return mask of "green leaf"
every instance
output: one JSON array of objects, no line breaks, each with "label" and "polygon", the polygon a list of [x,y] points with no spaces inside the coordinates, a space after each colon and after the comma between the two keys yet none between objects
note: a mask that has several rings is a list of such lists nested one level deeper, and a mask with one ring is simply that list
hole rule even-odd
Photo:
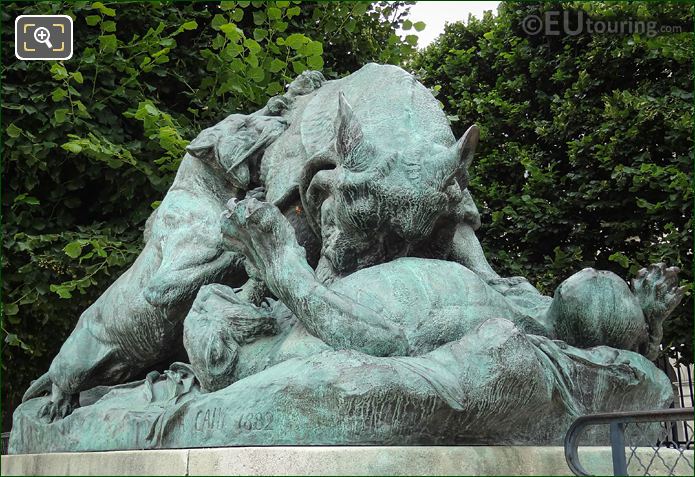
[{"label": "green leaf", "polygon": [[70,110],[62,108],[60,109],[56,109],[54,112],[54,117],[56,122],[58,123],[62,123],[66,121],[67,114],[71,111]]},{"label": "green leaf", "polygon": [[257,28],[253,30],[253,36],[255,40],[259,41],[265,38],[266,38],[268,32],[264,29]]},{"label": "green leaf", "polygon": [[61,80],[66,79],[70,76],[69,75],[65,67],[58,63],[54,63],[51,67],[50,72],[51,70],[52,77],[57,80]]},{"label": "green leaf", "polygon": [[359,16],[363,15],[368,11],[370,7],[370,3],[364,2],[357,2],[353,8],[353,13],[355,16]]},{"label": "green leaf", "polygon": [[425,29],[426,25],[424,22],[420,21],[417,22],[413,24],[415,25],[413,25],[416,31],[419,32],[423,31]]},{"label": "green leaf", "polygon": [[278,82],[270,82],[266,88],[266,93],[271,96],[275,95],[283,91],[283,89],[282,85]]},{"label": "green leaf", "polygon": [[103,23],[102,21],[101,29],[105,32],[115,32],[116,30],[116,23],[113,21],[104,21]]},{"label": "green leaf", "polygon": [[78,241],[74,241],[67,244],[63,249],[66,255],[73,259],[77,258],[81,255],[82,249],[82,244]]},{"label": "green leaf", "polygon": [[292,65],[294,73],[296,74],[300,74],[307,69],[306,65],[300,61],[292,61]]},{"label": "green leaf", "polygon": [[12,316],[17,314],[19,310],[19,306],[15,303],[8,303],[3,305],[3,309],[4,315],[8,316]]},{"label": "green leaf", "polygon": [[403,23],[401,28],[405,31],[410,30],[413,26],[413,25],[412,21],[408,20],[405,20]]},{"label": "green leaf", "polygon": [[22,130],[13,123],[10,123],[6,129],[6,132],[10,138],[18,138],[21,134]]},{"label": "green leaf", "polygon": [[91,8],[95,8],[100,10],[99,11],[103,14],[109,16],[115,16],[116,13],[114,9],[107,7],[101,2],[96,2],[92,3]]},{"label": "green leaf", "polygon": [[85,48],[81,56],[81,60],[86,64],[92,64],[95,62],[96,58],[96,50],[93,48],[87,47],[89,48]]},{"label": "green leaf", "polygon": [[90,15],[85,17],[85,19],[86,23],[90,26],[94,26],[98,24],[101,20],[101,16],[97,15]]},{"label": "green leaf", "polygon": [[254,40],[249,38],[249,39],[244,40],[243,45],[247,47],[252,54],[258,54],[262,49],[259,43]]},{"label": "green leaf", "polygon": [[323,51],[323,46],[321,42],[317,41],[310,41],[304,48],[302,51],[306,56],[322,55]]},{"label": "green leaf", "polygon": [[232,20],[238,23],[242,21],[244,17],[244,12],[242,9],[238,8],[233,11],[231,15]]},{"label": "green leaf", "polygon": [[298,33],[294,33],[285,38],[285,44],[290,47],[296,50],[300,49],[300,48],[306,44],[309,40],[305,35]]},{"label": "green leaf", "polygon": [[70,142],[66,143],[61,146],[63,149],[73,153],[79,153],[82,151],[82,147],[78,144],[73,142]]},{"label": "green leaf", "polygon": [[264,78],[265,74],[264,69],[259,67],[251,67],[248,72],[248,77],[257,82],[261,82]]},{"label": "green leaf", "polygon": [[408,44],[412,46],[416,46],[418,42],[418,36],[416,35],[407,35],[405,38],[405,40]]},{"label": "green leaf", "polygon": [[285,11],[287,18],[291,18],[297,16],[301,13],[301,11],[300,7],[296,6],[289,8]]},{"label": "green leaf", "polygon": [[149,103],[145,103],[143,107],[146,112],[151,115],[157,116],[161,113],[159,111],[153,104]]},{"label": "green leaf", "polygon": [[228,23],[226,18],[223,15],[219,14],[215,14],[211,22],[212,29],[219,30],[222,25],[226,25]]},{"label": "green leaf", "polygon": [[105,53],[114,52],[117,47],[117,39],[115,35],[111,34],[109,35],[103,35],[99,37],[100,49]]},{"label": "green leaf", "polygon": [[286,67],[286,63],[283,61],[279,59],[276,58],[271,61],[269,68],[270,72],[275,73],[279,72],[280,71]]},{"label": "green leaf", "polygon": [[67,287],[61,285],[57,285],[51,284],[50,286],[50,290],[58,294],[60,298],[65,299],[73,298],[72,297],[72,295]]},{"label": "green leaf", "polygon": [[83,77],[81,72],[78,71],[71,74],[72,78],[79,84],[82,84],[83,82]]},{"label": "green leaf", "polygon": [[276,20],[280,19],[282,15],[282,11],[278,8],[274,7],[270,7],[269,9],[268,7],[267,14],[268,18],[272,20]]},{"label": "green leaf", "polygon": [[308,58],[307,59],[307,65],[310,69],[315,70],[320,70],[322,69],[324,65],[324,61],[322,57],[320,56],[312,56]]},{"label": "green leaf", "polygon": [[213,40],[212,43],[212,47],[217,50],[221,49],[224,45],[226,40],[224,39],[226,38],[220,35],[218,33]]},{"label": "green leaf", "polygon": [[622,253],[620,252],[615,252],[608,257],[609,261],[615,262],[617,263],[622,267],[626,269],[629,268],[629,258]]},{"label": "green leaf", "polygon": [[253,14],[253,21],[255,25],[261,25],[265,23],[267,17],[266,16],[265,12],[261,11],[255,11]]},{"label": "green leaf", "polygon": [[186,22],[182,25],[182,26],[184,30],[194,30],[198,28],[198,25],[196,21],[194,20]]},{"label": "green leaf", "polygon": [[15,204],[20,203],[28,204],[29,205],[40,205],[40,201],[35,197],[22,193],[15,198],[14,202]]},{"label": "green leaf", "polygon": [[242,37],[239,28],[234,23],[230,23],[221,26],[220,29],[230,41],[235,42],[239,41]]}]

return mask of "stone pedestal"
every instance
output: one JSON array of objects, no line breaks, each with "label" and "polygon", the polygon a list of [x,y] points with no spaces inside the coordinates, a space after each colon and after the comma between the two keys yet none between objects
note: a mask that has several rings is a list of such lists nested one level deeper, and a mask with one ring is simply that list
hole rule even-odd
[{"label": "stone pedestal", "polygon": [[[323,447],[241,447],[194,449],[76,453],[34,454],[2,456],[1,475],[293,475],[563,475],[572,475],[566,463],[562,447],[500,446],[471,446],[449,447],[444,446],[382,447]],[[580,450],[580,458],[587,470],[597,475],[613,475],[610,447],[587,447]],[[664,464],[672,465],[680,455],[676,450],[660,449],[663,460],[657,459],[650,471],[651,475],[666,474]],[[682,457],[676,464],[676,475],[692,475],[692,469]],[[643,462],[648,463],[653,455],[651,447],[637,451]],[[639,465],[630,465],[631,474],[642,475]],[[693,450],[684,455],[693,464]]]}]

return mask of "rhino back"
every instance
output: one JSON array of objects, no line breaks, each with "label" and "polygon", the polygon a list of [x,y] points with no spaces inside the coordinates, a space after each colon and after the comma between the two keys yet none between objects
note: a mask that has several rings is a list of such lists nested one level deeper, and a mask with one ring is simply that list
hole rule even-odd
[{"label": "rhino back", "polygon": [[376,311],[382,313],[394,322],[419,321],[438,309],[454,306],[465,306],[473,301],[492,302],[488,294],[494,293],[480,278],[467,268],[455,262],[411,257],[403,257],[389,262],[360,270],[335,282],[329,287],[342,295],[350,297]]},{"label": "rhino back", "polygon": [[346,78],[325,84],[307,105],[301,119],[301,137],[309,157],[331,146],[335,140],[334,124],[338,109],[338,95],[342,90],[360,123],[365,136],[370,141],[382,147],[397,151],[403,147],[405,137],[416,135],[425,138],[427,142],[447,147],[451,146],[455,142],[448,120],[430,91],[404,70],[392,65],[381,65],[370,63]]},{"label": "rhino back", "polygon": [[413,135],[420,138],[423,149],[436,145],[444,147],[451,147],[455,142],[448,120],[432,94],[411,75],[399,67],[370,63],[353,74],[338,80],[328,81],[313,93],[299,98],[292,111],[291,124],[287,131],[269,147],[263,158],[262,175],[265,184],[267,200],[276,203],[296,190],[299,184],[303,167],[307,160],[319,153],[333,154],[335,139],[335,125],[338,108],[339,93],[343,92],[361,124],[365,137],[379,147],[397,151],[416,141],[412,141]]}]

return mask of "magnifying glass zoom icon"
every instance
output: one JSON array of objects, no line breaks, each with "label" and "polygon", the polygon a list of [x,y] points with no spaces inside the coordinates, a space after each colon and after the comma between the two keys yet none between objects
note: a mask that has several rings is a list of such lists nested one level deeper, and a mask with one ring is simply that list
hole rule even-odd
[{"label": "magnifying glass zoom icon", "polygon": [[48,29],[44,27],[40,27],[35,30],[33,35],[35,40],[39,43],[45,44],[48,48],[52,48],[52,45],[50,41],[50,33]]}]

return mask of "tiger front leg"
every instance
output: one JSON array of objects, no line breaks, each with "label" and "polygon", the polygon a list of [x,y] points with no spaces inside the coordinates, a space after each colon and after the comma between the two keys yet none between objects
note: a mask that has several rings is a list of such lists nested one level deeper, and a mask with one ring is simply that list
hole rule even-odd
[{"label": "tiger front leg", "polygon": [[319,281],[307,261],[304,249],[298,245],[293,228],[276,206],[253,199],[246,199],[240,202],[230,201],[228,211],[222,221],[222,232],[227,243],[245,255],[247,268],[251,276],[264,281],[270,291],[290,309],[312,334],[336,349],[353,349],[377,356],[407,355],[409,347],[402,329],[354,298],[336,293]]},{"label": "tiger front leg", "polygon": [[39,411],[39,417],[49,423],[58,420],[62,419],[71,414],[73,410],[79,407],[79,393],[66,393],[54,384],[52,386],[50,399]]}]

